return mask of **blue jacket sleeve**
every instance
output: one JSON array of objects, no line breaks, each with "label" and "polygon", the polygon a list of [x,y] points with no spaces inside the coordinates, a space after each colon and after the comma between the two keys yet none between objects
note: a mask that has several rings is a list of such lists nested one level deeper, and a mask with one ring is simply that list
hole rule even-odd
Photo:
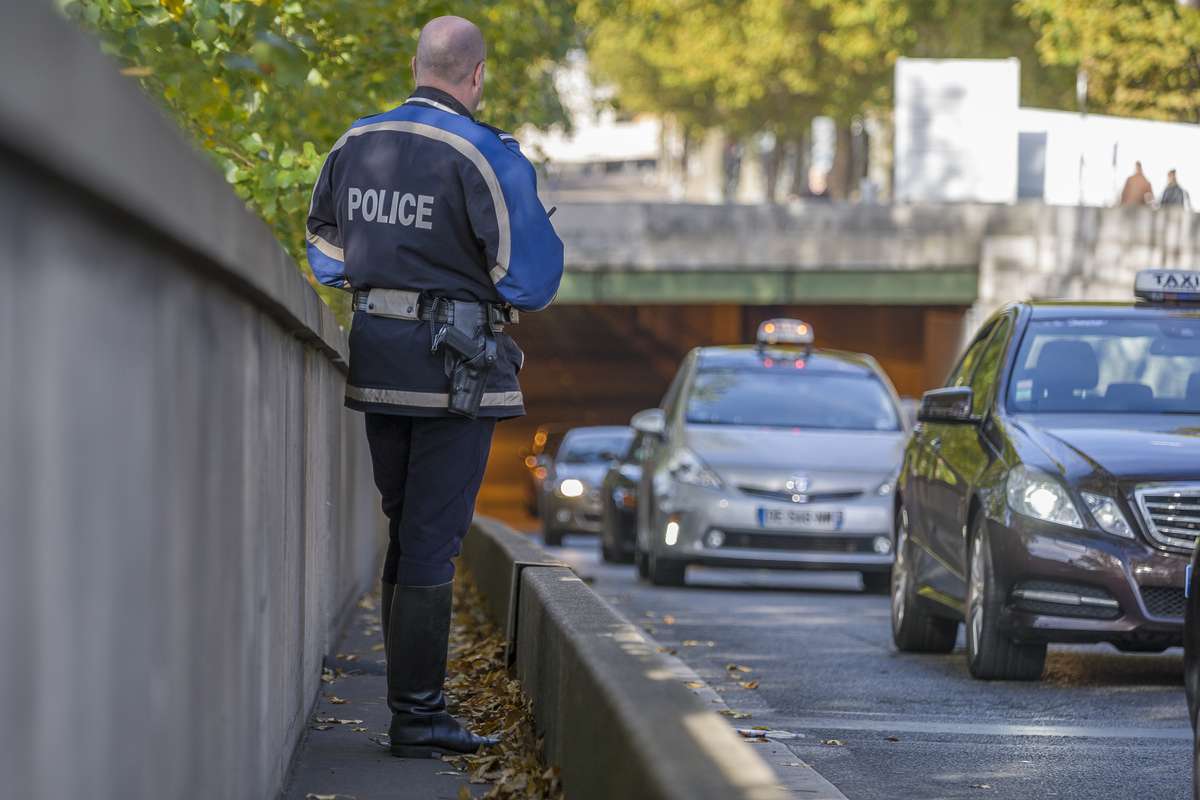
[{"label": "blue jacket sleeve", "polygon": [[310,267],[320,283],[337,288],[350,288],[346,274],[342,238],[337,225],[335,202],[331,176],[333,163],[337,154],[336,150],[327,157],[314,188],[306,225],[307,256]]},{"label": "blue jacket sleeve", "polygon": [[547,307],[557,294],[563,273],[564,252],[563,247],[537,194],[537,177],[533,166],[521,153],[516,140],[507,134],[498,133],[499,142],[485,151],[486,164],[482,170],[476,166],[468,168],[464,182],[471,225],[487,256],[492,281],[504,301],[523,311],[536,311]]}]

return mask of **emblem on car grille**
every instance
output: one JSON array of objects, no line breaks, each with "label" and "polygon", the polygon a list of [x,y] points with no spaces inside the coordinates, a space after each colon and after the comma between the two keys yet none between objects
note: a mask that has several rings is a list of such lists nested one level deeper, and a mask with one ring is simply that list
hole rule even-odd
[{"label": "emblem on car grille", "polygon": [[807,475],[801,474],[794,474],[785,482],[785,489],[793,494],[791,498],[793,502],[802,503],[808,502],[807,494],[811,485],[811,480]]}]

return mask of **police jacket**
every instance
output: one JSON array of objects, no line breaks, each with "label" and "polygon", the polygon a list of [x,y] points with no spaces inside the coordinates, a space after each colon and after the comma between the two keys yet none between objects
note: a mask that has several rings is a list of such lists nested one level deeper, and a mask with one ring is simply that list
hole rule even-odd
[{"label": "police jacket", "polygon": [[[320,283],[354,290],[393,289],[419,292],[422,298],[440,298],[512,306],[523,311],[543,309],[557,293],[563,267],[563,248],[538,197],[535,172],[512,136],[475,121],[465,107],[449,94],[430,87],[419,87],[403,105],[385,113],[360,119],[335,143],[315,184],[307,225],[307,260]],[[350,366],[344,403],[355,410],[419,416],[447,416],[449,382],[442,353],[431,353],[432,323],[423,320],[390,318],[356,310],[350,333]],[[498,359],[487,380],[479,416],[503,418],[524,414],[523,399],[517,377],[525,356],[506,331],[496,334]]]}]

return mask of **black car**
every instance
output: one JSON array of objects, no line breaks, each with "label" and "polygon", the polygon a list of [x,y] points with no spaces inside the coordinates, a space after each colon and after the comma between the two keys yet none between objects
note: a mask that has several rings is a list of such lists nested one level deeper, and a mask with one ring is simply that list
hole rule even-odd
[{"label": "black car", "polygon": [[636,547],[637,497],[643,462],[653,444],[648,434],[637,433],[620,459],[611,465],[603,480],[600,492],[603,509],[600,536],[601,553],[604,560],[611,563],[632,563]]},{"label": "black car", "polygon": [[[1185,588],[1186,604],[1184,630],[1185,687],[1189,709],[1189,718],[1193,731],[1193,800],[1200,800],[1200,547],[1194,548],[1190,566],[1187,571]],[[1200,507],[1191,509],[1200,513]]]},{"label": "black car", "polygon": [[948,652],[954,647],[959,622],[965,621],[969,669],[977,679],[1037,679],[1041,674],[1048,642],[1109,642],[1124,651],[1159,651],[1182,642],[1184,570],[1200,531],[1200,292],[1178,286],[1200,286],[1200,273],[1147,270],[1138,276],[1138,303],[1028,302],[1001,309],[980,328],[943,388],[925,393],[919,413],[919,425],[907,447],[898,487],[896,561],[891,585],[894,643],[904,651]]},{"label": "black car", "polygon": [[624,426],[575,427],[567,432],[560,443],[541,486],[540,511],[543,527],[543,541],[547,546],[562,546],[564,535],[570,533],[600,534],[602,520],[601,483],[608,469],[628,447],[633,435],[632,429]]}]

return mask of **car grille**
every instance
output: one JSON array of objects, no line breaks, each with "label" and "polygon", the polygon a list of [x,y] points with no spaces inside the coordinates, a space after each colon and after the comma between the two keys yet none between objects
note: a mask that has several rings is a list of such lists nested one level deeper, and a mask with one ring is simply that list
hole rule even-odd
[{"label": "car grille", "polygon": [[725,540],[719,549],[736,548],[770,550],[784,550],[798,552],[869,553],[874,552],[872,538],[852,537],[770,534],[747,532],[725,531]]},{"label": "car grille", "polygon": [[[749,486],[738,486],[739,490],[748,495],[760,498],[787,502],[810,503],[838,501],[855,499],[864,493],[860,490],[852,490],[848,491],[800,494],[790,491],[782,491],[770,490]],[[799,496],[802,500],[793,500]]]},{"label": "car grille", "polygon": [[1136,490],[1135,494],[1145,527],[1153,541],[1169,548],[1190,552],[1200,534],[1200,484],[1146,486]]},{"label": "car grille", "polygon": [[1178,587],[1158,586],[1145,586],[1140,587],[1143,600],[1150,615],[1159,617],[1182,618],[1184,614],[1186,602],[1183,589]]}]

